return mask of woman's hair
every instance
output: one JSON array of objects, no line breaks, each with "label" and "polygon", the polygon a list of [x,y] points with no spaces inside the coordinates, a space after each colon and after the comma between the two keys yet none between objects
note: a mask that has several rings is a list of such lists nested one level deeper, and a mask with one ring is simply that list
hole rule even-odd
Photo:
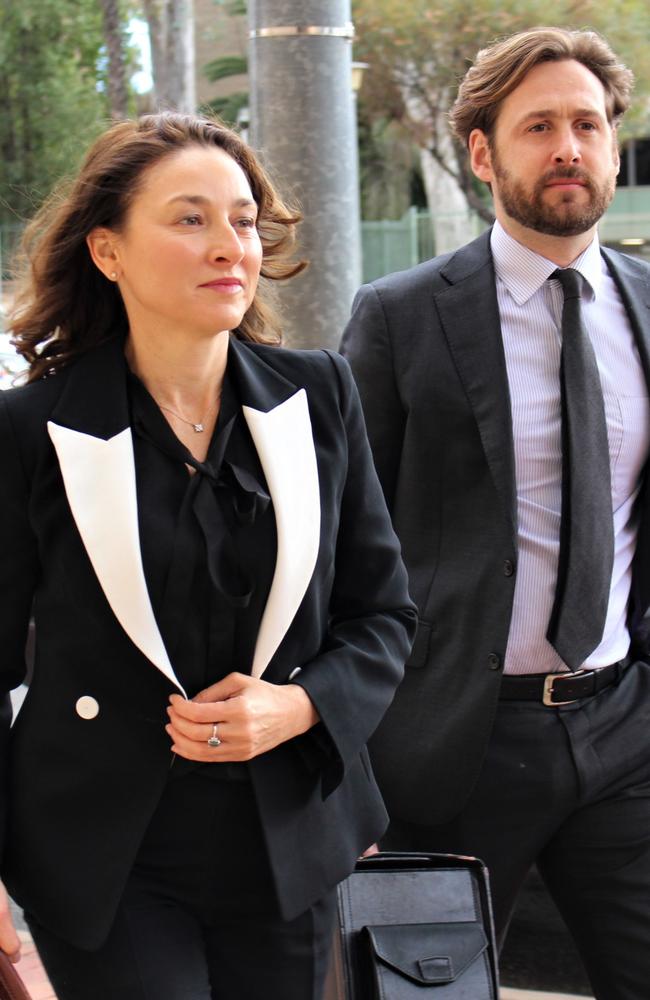
[{"label": "woman's hair", "polygon": [[515,34],[478,52],[476,59],[461,82],[457,98],[450,112],[452,131],[466,146],[472,129],[481,129],[490,140],[493,134],[501,103],[522,81],[531,69],[542,62],[574,60],[585,66],[600,80],[604,88],[609,122],[616,125],[629,106],[633,80],[633,73],[622,64],[604,39],[594,31],[581,31],[550,27],[539,27]]},{"label": "woman's hair", "polygon": [[[300,272],[307,264],[291,259],[300,213],[283,203],[253,152],[237,133],[216,120],[188,114],[165,112],[116,123],[95,141],[66,193],[54,192],[28,226],[22,242],[23,279],[19,283],[10,323],[15,347],[29,362],[29,382],[54,371],[114,334],[129,330],[126,312],[116,284],[108,280],[93,263],[85,239],[96,226],[119,231],[149,168],[167,156],[194,145],[218,147],[228,153],[245,172],[258,208],[258,227],[263,251],[261,276],[270,280],[286,279]],[[239,338],[255,342],[280,343],[278,319],[268,300],[270,289],[261,282],[253,301],[235,332]]]}]

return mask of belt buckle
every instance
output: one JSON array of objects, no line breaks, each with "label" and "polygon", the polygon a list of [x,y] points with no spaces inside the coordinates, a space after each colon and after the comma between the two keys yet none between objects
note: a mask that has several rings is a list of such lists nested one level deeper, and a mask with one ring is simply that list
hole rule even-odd
[{"label": "belt buckle", "polygon": [[545,706],[554,707],[571,704],[581,699],[575,698],[564,701],[551,701],[553,693],[553,686],[556,680],[564,680],[589,673],[591,671],[584,669],[578,671],[569,673],[568,672],[549,674],[545,677],[543,691],[542,701]]}]

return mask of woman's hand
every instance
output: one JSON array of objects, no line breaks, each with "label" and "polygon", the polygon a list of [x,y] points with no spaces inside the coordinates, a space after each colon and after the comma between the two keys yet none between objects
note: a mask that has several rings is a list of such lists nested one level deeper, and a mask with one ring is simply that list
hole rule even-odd
[{"label": "woman's hand", "polygon": [[2,883],[0,881],[0,949],[5,952],[11,961],[15,963],[19,961],[21,944],[16,932],[12,918],[7,893]]},{"label": "woman's hand", "polygon": [[[165,727],[173,742],[172,751],[188,760],[214,762],[228,762],[249,760],[306,731],[318,722],[319,718],[309,697],[303,688],[294,684],[280,686],[239,673],[233,673],[199,693],[191,702],[175,694],[170,697],[169,724]],[[208,746],[208,739],[215,736],[221,741],[218,746]]]}]

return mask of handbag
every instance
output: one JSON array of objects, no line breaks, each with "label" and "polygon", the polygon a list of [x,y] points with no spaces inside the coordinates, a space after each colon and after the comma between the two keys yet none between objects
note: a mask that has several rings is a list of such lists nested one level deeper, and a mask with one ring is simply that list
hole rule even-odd
[{"label": "handbag", "polygon": [[13,965],[5,953],[0,950],[0,1000],[30,1000],[30,996],[21,978]]},{"label": "handbag", "polygon": [[325,994],[326,1000],[498,1000],[499,992],[495,942],[487,870],[479,859],[454,855],[387,852],[360,859],[353,873],[337,887],[338,922]]}]

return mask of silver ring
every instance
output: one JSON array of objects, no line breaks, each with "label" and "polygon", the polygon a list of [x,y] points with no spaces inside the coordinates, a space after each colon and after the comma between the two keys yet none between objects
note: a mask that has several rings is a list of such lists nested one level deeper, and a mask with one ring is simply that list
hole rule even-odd
[{"label": "silver ring", "polygon": [[215,722],[212,729],[212,735],[208,738],[207,743],[209,747],[215,748],[221,745],[221,741],[217,733],[217,725]]}]

